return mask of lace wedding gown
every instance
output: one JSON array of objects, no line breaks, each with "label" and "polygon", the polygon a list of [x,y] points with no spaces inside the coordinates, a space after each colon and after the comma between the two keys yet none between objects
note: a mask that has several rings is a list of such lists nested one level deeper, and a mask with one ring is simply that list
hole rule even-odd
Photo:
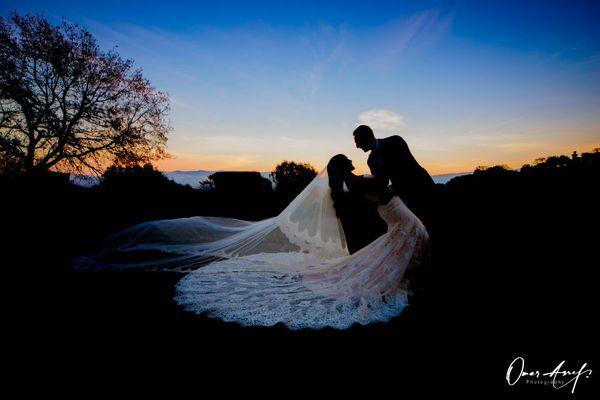
[{"label": "lace wedding gown", "polygon": [[280,322],[293,329],[330,327],[344,329],[355,323],[366,324],[378,321],[386,321],[399,314],[407,304],[407,293],[403,275],[407,268],[415,266],[420,262],[428,236],[424,226],[405,205],[399,197],[395,197],[386,205],[379,206],[379,213],[388,225],[388,232],[353,255],[326,260],[299,252],[283,253],[262,253],[216,262],[187,274],[177,285],[175,301],[187,310],[199,313],[207,312],[209,316],[246,325],[270,326]]},{"label": "lace wedding gown", "polygon": [[[348,254],[342,227],[333,207],[326,171],[322,171],[279,216],[256,222],[214,217],[199,217],[151,222],[138,225],[108,238],[106,249],[94,256],[80,258],[75,265],[81,268],[161,268],[184,269],[201,267],[191,271],[180,280],[176,288],[175,301],[186,310],[247,326],[271,326],[280,322],[292,329],[330,327],[344,329],[355,323],[366,324],[378,321],[386,321],[399,314],[407,304],[407,288],[403,277],[406,270],[419,264],[427,248],[428,234],[422,223],[407,207],[399,197],[393,197],[387,204],[378,206],[379,213],[388,226],[387,232],[370,244],[352,255]],[[160,250],[161,256],[153,260],[125,261],[120,257],[114,262],[114,254],[129,254],[149,250]]]}]

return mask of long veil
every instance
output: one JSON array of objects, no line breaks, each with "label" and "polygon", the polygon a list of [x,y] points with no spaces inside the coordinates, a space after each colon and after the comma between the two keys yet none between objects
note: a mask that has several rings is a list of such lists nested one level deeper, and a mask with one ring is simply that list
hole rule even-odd
[{"label": "long veil", "polygon": [[75,260],[75,268],[86,269],[117,268],[166,269],[185,270],[194,269],[211,261],[264,253],[304,253],[318,259],[329,259],[348,255],[345,237],[340,221],[336,216],[331,197],[326,168],[311,181],[311,182],[278,216],[255,222],[219,217],[195,217],[154,221],[142,223],[115,234],[107,238],[101,251],[93,255],[80,257]]}]

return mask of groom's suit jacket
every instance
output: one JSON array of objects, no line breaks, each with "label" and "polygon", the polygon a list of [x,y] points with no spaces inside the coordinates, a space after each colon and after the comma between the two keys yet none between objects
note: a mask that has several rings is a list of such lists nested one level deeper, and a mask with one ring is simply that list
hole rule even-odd
[{"label": "groom's suit jacket", "polygon": [[436,187],[434,182],[426,170],[420,166],[410,151],[404,139],[397,135],[377,140],[375,148],[371,151],[367,161],[372,175],[387,186],[388,180],[391,181],[391,189],[393,193],[399,195],[409,208],[422,219],[433,199]]}]

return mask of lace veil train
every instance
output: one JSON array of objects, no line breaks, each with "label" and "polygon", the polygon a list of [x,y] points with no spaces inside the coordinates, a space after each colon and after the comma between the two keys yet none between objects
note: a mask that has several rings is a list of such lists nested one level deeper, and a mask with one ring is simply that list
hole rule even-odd
[{"label": "lace veil train", "polygon": [[219,217],[195,217],[154,221],[142,223],[108,237],[101,251],[91,256],[79,257],[75,263],[76,268],[85,269],[99,269],[104,268],[123,269],[128,268],[189,270],[215,260],[239,257],[262,253],[304,253],[312,258],[324,260],[348,255],[345,237],[341,224],[336,215],[330,191],[327,172],[325,168],[278,216],[255,222]]}]

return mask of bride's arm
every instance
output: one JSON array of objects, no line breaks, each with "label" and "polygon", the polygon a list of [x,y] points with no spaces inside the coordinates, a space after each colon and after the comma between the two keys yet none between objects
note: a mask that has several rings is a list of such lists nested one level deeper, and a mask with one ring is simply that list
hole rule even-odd
[{"label": "bride's arm", "polygon": [[346,180],[346,184],[350,190],[356,193],[359,193],[370,199],[374,201],[379,202],[382,193],[386,191],[387,186],[387,182],[383,182],[382,180],[369,175],[358,176],[353,174]]}]

